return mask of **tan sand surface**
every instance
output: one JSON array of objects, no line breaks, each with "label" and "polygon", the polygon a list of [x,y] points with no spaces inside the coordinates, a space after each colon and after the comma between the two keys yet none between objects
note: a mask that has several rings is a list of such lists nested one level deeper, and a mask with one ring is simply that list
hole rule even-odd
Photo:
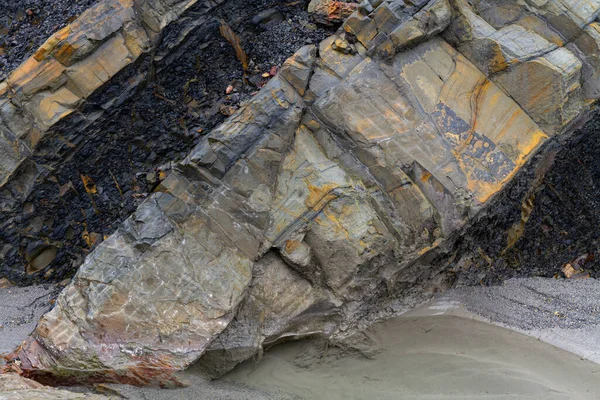
[{"label": "tan sand surface", "polygon": [[346,355],[340,357],[340,352],[330,348],[326,351],[323,343],[305,341],[280,345],[267,352],[259,363],[250,360],[224,378],[272,392],[286,392],[308,399],[546,399],[600,399],[600,365],[582,359],[578,356],[532,338],[497,326],[462,317],[442,315],[421,317],[400,317],[375,325],[371,330],[370,335],[379,352],[371,359]]}]

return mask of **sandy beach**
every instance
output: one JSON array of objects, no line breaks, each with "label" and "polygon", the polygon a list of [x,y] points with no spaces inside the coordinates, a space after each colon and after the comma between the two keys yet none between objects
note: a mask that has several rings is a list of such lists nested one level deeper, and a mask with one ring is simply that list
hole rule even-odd
[{"label": "sandy beach", "polygon": [[[281,344],[266,350],[261,360],[248,361],[220,380],[210,381],[194,366],[180,374],[190,386],[176,389],[141,388],[123,385],[104,385],[104,394],[111,398],[125,398],[133,400],[204,399],[265,399],[571,399],[598,399],[600,391],[600,366],[596,351],[600,333],[596,300],[600,294],[600,285],[597,280],[561,281],[537,278],[512,280],[501,286],[450,290],[431,302],[398,317],[374,325],[364,333],[357,335],[353,343],[362,353],[327,345],[324,340],[308,340]],[[0,299],[4,299],[0,312],[0,345],[5,352],[13,348],[32,331],[40,314],[49,308],[56,289],[50,286],[0,289]],[[63,389],[89,393],[92,388],[72,388]],[[17,398],[8,396],[7,392],[0,392],[0,397]]]},{"label": "sandy beach", "polygon": [[374,326],[371,331],[379,352],[371,360],[349,356],[338,358],[336,351],[316,351],[317,343],[303,342],[286,344],[270,350],[259,363],[248,362],[227,376],[226,380],[245,384],[274,392],[286,392],[307,399],[496,399],[504,398],[519,399],[597,399],[600,392],[600,366],[577,356],[527,336],[493,325],[461,317],[440,315],[427,317],[399,317]]}]

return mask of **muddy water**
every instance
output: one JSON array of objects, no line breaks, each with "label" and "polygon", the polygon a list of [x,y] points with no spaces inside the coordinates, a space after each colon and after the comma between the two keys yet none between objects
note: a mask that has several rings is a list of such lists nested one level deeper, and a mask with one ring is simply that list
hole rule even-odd
[{"label": "muddy water", "polygon": [[241,383],[284,396],[294,395],[308,399],[500,399],[597,399],[600,394],[600,366],[537,340],[496,326],[456,316],[436,316],[432,317],[400,317],[375,326],[370,334],[371,352],[377,349],[372,359],[340,353],[334,349],[325,349],[321,343],[305,341],[280,345],[267,352],[259,364],[250,360],[225,377],[227,381]]}]

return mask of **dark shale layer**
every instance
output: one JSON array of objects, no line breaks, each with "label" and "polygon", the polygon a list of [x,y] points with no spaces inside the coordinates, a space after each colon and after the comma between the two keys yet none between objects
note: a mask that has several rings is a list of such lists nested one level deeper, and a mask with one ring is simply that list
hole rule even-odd
[{"label": "dark shale layer", "polygon": [[561,268],[569,262],[576,269],[582,269],[596,279],[600,275],[600,213],[600,113],[596,110],[582,127],[576,128],[559,139],[551,139],[542,148],[517,174],[506,187],[480,215],[473,219],[468,228],[458,236],[454,245],[447,253],[432,261],[432,265],[445,265],[448,271],[448,280],[455,285],[494,285],[514,277],[564,277]]},{"label": "dark shale layer", "polygon": [[[314,24],[303,1],[291,3],[279,0],[227,1],[210,13],[208,21],[196,26],[183,43],[173,49],[173,43],[179,33],[203,18],[201,4],[187,11],[181,19],[166,29],[152,62],[145,56],[134,66],[123,71],[88,100],[84,109],[56,125],[39,146],[39,154],[32,160],[48,169],[47,175],[37,181],[28,198],[16,203],[8,194],[0,194],[0,275],[19,285],[56,281],[71,277],[90,250],[116,229],[136,208],[169,172],[171,163],[182,159],[201,137],[217,125],[269,80],[262,75],[275,71],[296,50],[308,43],[318,43],[332,33],[332,28]],[[87,116],[93,115],[94,109],[114,97],[140,70],[148,79],[90,125]],[[220,21],[226,21],[239,36],[243,46],[251,61],[246,84],[241,64],[233,48],[219,33]],[[37,257],[41,262],[37,267],[29,262]]]}]

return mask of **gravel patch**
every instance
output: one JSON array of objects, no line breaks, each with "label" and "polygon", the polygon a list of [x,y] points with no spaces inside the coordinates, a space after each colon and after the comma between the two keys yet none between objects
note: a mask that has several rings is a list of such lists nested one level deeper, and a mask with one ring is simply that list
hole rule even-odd
[{"label": "gravel patch", "polygon": [[576,329],[600,324],[600,281],[593,279],[577,280],[573,281],[543,278],[508,279],[503,286],[483,287],[467,287],[450,291],[442,299],[458,301],[467,309],[494,322],[498,322],[526,330],[553,328]]},{"label": "gravel patch", "polygon": [[53,307],[54,301],[58,295],[61,287],[54,285],[39,285],[28,287],[13,287],[0,289],[0,354],[7,353],[13,351],[21,342],[25,340],[34,329],[40,317]]}]

